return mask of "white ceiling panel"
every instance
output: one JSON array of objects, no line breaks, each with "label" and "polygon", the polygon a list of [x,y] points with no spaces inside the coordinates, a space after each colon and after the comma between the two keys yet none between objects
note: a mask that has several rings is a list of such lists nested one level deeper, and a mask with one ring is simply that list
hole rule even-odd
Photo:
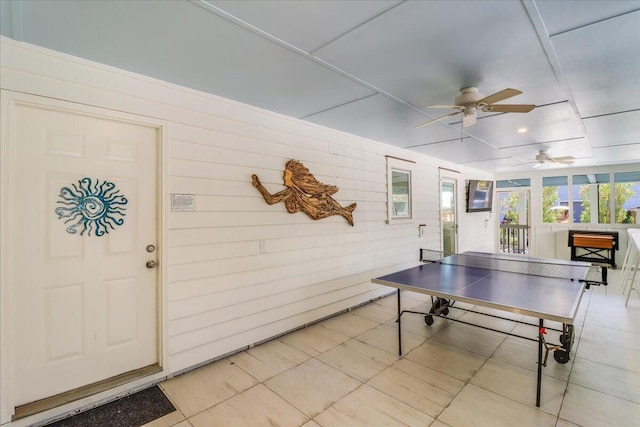
[{"label": "white ceiling panel", "polygon": [[600,164],[613,164],[636,163],[640,164],[640,143],[638,144],[630,144],[622,146],[598,147],[594,148],[595,157]]},{"label": "white ceiling panel", "polygon": [[[541,104],[565,99],[549,64],[525,9],[518,2],[490,1],[419,1],[406,2],[347,34],[316,52],[317,56],[417,106],[452,103],[462,86],[477,86],[487,95],[509,87],[521,89],[526,93],[518,98],[518,102]],[[536,79],[528,78],[535,72]]]},{"label": "white ceiling panel", "polygon": [[481,161],[485,162],[508,158],[501,154],[496,150],[473,138],[467,138],[463,140],[454,140],[438,143],[433,143],[415,148],[412,150],[437,158],[456,158],[456,163],[465,164],[472,162],[477,162]]},{"label": "white ceiling panel", "polygon": [[601,147],[611,145],[620,145],[632,143],[640,143],[640,110],[616,114],[594,117],[584,120],[585,125],[589,139],[594,147]]},{"label": "white ceiling panel", "polygon": [[523,169],[527,169],[531,168],[531,163],[520,162],[516,159],[512,158],[498,158],[500,159],[488,160],[489,161],[482,160],[478,160],[471,162],[465,163],[466,166],[472,167],[484,170],[501,171],[518,171]]},{"label": "white ceiling panel", "polygon": [[634,11],[638,9],[638,3],[634,1],[624,0],[565,0],[561,1],[537,1],[536,5],[545,23],[545,27],[551,36],[623,14]]},{"label": "white ceiling panel", "polygon": [[460,138],[460,131],[448,126],[431,126],[427,128],[415,129],[416,125],[430,119],[424,115],[411,108],[393,101],[382,95],[374,95],[305,118],[306,120],[323,125],[327,125],[349,133],[355,134],[379,141],[390,142],[394,145],[405,148],[418,146],[430,142],[443,141]]},{"label": "white ceiling panel", "polygon": [[579,28],[573,31],[563,33],[551,38],[580,114],[583,118],[640,108],[640,11],[637,11]]},{"label": "white ceiling panel", "polygon": [[367,0],[355,1],[322,1],[316,0],[294,1],[288,0],[280,1],[246,0],[241,1],[233,0],[205,0],[205,2],[281,40],[307,52],[312,52],[369,20],[400,3],[400,1]]},{"label": "white ceiling panel", "polygon": [[22,27],[22,36],[25,41],[193,88],[293,116],[299,117],[371,94],[369,89],[309,59],[240,27],[190,2],[176,1],[135,1],[127,3],[106,1],[87,2],[69,1],[27,1],[22,4],[22,15],[26,22]]}]

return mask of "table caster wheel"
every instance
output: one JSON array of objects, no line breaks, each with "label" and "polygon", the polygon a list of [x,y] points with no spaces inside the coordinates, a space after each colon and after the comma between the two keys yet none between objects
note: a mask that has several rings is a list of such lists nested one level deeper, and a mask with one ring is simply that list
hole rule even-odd
[{"label": "table caster wheel", "polygon": [[431,326],[434,322],[433,316],[429,315],[426,315],[425,317],[425,321],[426,325]]},{"label": "table caster wheel", "polygon": [[568,333],[564,333],[560,335],[559,340],[565,350],[570,351],[572,344],[573,344],[571,335],[567,334]]},{"label": "table caster wheel", "polygon": [[569,354],[567,351],[563,350],[555,350],[554,353],[554,358],[558,363],[562,364],[566,364],[570,359]]},{"label": "table caster wheel", "polygon": [[559,340],[562,345],[564,350],[568,351],[569,353],[571,349],[573,344],[573,327],[569,326],[567,331],[561,333],[559,337]]},{"label": "table caster wheel", "polygon": [[438,316],[441,315],[446,316],[449,312],[448,306],[449,302],[445,299],[437,298],[433,305],[432,306],[429,312],[430,314]]},{"label": "table caster wheel", "polygon": [[436,313],[439,308],[439,299],[437,299],[432,305],[429,311],[430,314],[436,314]]}]

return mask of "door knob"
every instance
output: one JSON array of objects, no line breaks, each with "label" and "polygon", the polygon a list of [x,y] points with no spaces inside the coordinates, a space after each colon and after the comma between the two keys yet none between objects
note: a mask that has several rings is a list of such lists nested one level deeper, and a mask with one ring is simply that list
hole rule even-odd
[{"label": "door knob", "polygon": [[150,260],[146,262],[146,267],[150,269],[156,268],[157,264],[155,261],[151,260]]}]

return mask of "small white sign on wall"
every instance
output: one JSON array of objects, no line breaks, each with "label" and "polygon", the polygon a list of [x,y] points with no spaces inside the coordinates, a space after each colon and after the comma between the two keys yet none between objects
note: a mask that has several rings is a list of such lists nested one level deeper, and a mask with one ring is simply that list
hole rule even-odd
[{"label": "small white sign on wall", "polygon": [[182,212],[195,211],[195,194],[181,194],[171,193],[171,211],[178,212]]}]

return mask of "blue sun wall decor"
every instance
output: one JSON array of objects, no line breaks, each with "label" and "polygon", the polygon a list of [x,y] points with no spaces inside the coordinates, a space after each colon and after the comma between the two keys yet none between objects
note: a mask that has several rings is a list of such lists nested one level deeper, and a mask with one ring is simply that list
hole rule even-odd
[{"label": "blue sun wall decor", "polygon": [[114,230],[116,226],[121,226],[124,222],[126,208],[124,207],[128,202],[125,196],[120,194],[120,189],[116,190],[116,185],[112,182],[103,180],[102,184],[97,178],[94,185],[91,178],[86,177],[78,180],[78,186],[74,183],[69,187],[63,187],[60,191],[58,204],[64,205],[55,209],[58,219],[67,218],[65,224],[73,222],[66,230],[69,234],[76,234],[80,229],[80,236],[87,232],[90,237],[92,233],[96,236],[102,236],[110,230]]}]

